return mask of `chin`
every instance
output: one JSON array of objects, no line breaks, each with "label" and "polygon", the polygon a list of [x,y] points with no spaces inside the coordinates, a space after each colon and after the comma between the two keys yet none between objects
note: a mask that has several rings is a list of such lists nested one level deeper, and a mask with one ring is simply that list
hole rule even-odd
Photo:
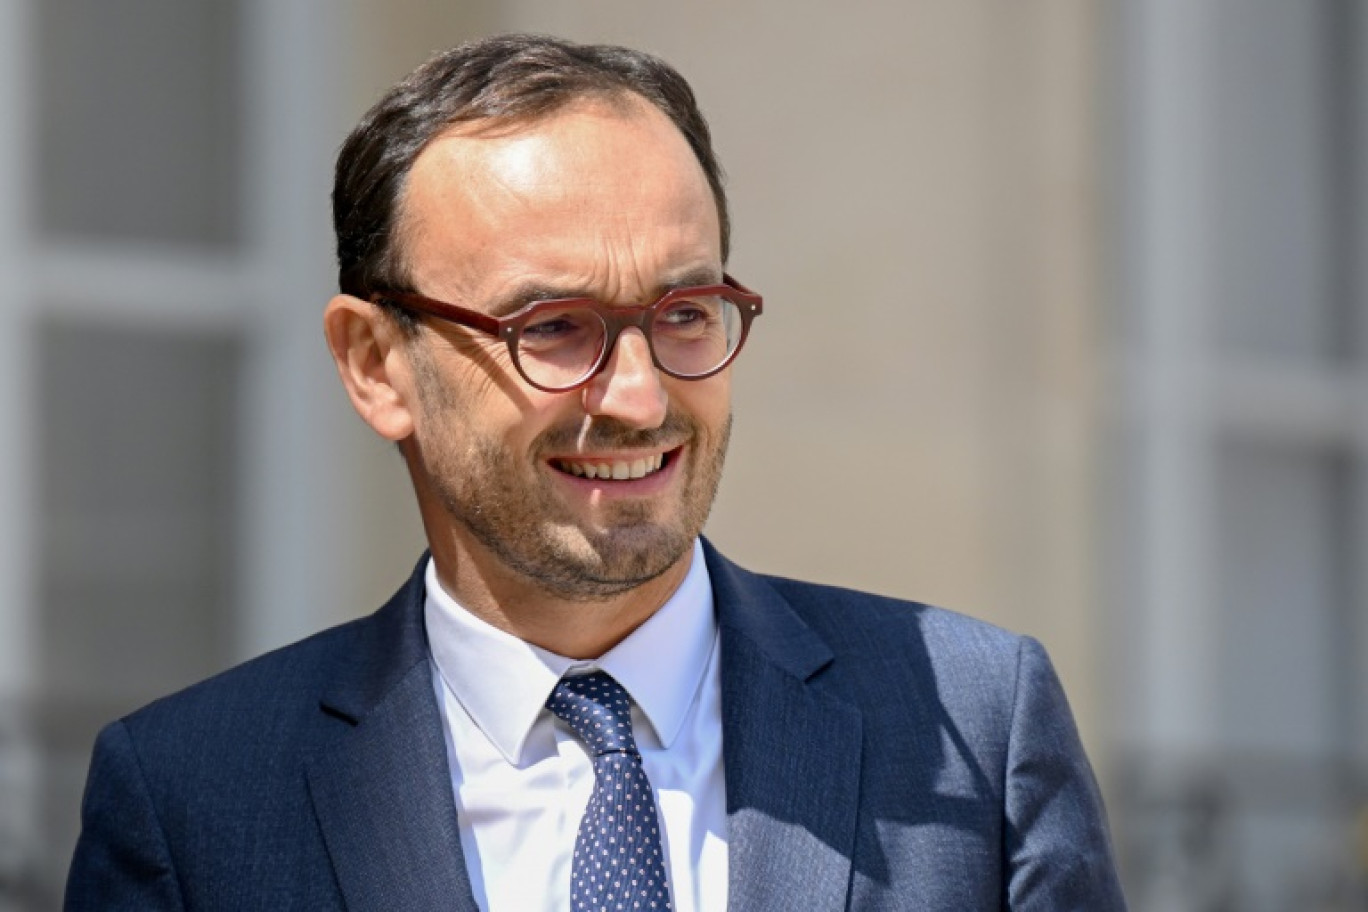
[{"label": "chin", "polygon": [[577,588],[576,583],[583,583],[589,590],[598,591],[608,588],[617,593],[654,580],[675,566],[690,550],[696,535],[678,527],[670,528],[652,524],[634,524],[590,531],[560,529],[557,544],[548,549],[548,567],[543,567],[540,577],[553,576],[570,588]]}]

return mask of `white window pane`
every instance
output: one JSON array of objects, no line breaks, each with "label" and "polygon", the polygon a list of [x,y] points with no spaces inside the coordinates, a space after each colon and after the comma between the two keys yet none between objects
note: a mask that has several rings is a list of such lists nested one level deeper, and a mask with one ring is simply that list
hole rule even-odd
[{"label": "white window pane", "polygon": [[236,339],[124,328],[49,326],[40,333],[38,376],[39,528],[38,629],[40,688],[35,707],[41,766],[38,798],[44,864],[39,887],[55,903],[77,833],[79,802],[89,754],[98,726],[154,698],[224,668],[231,659],[237,570],[237,399],[242,352]]},{"label": "white window pane", "polygon": [[1332,104],[1337,62],[1328,45],[1330,20],[1325,3],[1275,0],[1224,0],[1222,22],[1213,59],[1214,143],[1209,164],[1214,223],[1210,236],[1215,272],[1216,338],[1231,350],[1295,357],[1333,357],[1345,354],[1346,320],[1333,278],[1335,195],[1345,192],[1342,175],[1334,174],[1335,113]]},{"label": "white window pane", "polygon": [[34,4],[38,28],[37,82],[38,155],[37,211],[40,229],[51,234],[233,245],[241,236],[242,14],[240,0],[44,0]]}]

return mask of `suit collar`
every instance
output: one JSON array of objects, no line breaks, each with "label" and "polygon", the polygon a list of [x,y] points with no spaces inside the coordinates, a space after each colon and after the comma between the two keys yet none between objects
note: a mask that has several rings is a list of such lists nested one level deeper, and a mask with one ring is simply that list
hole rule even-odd
[{"label": "suit collar", "polygon": [[745,640],[761,652],[769,662],[800,682],[806,681],[827,666],[834,656],[824,641],[803,622],[784,598],[762,578],[741,568],[722,556],[708,541],[703,539],[704,554],[713,588],[715,609],[724,638]]},{"label": "suit collar", "polygon": [[[800,908],[821,912],[846,908],[858,804],[862,753],[860,712],[822,687],[821,672],[833,662],[832,651],[767,581],[730,563],[704,541],[720,632],[729,851],[729,907],[758,911]],[[399,908],[421,912],[476,910],[461,847],[440,716],[433,689],[422,617],[424,556],[412,578],[374,617],[353,627],[357,641],[336,670],[320,708],[338,720],[340,731],[335,743],[308,764],[308,789],[349,912]]]},{"label": "suit collar", "polygon": [[[717,632],[712,592],[700,543],[695,545],[695,556],[682,583],[656,612],[608,652],[592,663],[577,661],[537,647],[478,618],[442,589],[431,560],[426,567],[425,626],[434,663],[447,687],[474,724],[508,764],[521,767],[527,760],[523,753],[530,734],[558,680],[569,670],[596,667],[614,676],[641,709],[662,746],[668,748],[681,733],[712,656]],[[549,739],[542,749],[551,750]]]},{"label": "suit collar", "polygon": [[708,545],[706,551],[721,632],[723,743],[728,812],[729,870],[729,906],[750,910],[839,910],[847,907],[861,781],[862,719],[858,709],[824,689],[820,673],[834,661],[832,651],[767,581],[730,563]]},{"label": "suit collar", "polygon": [[424,557],[411,579],[375,616],[352,627],[357,640],[341,659],[319,708],[338,721],[337,739],[308,763],[308,791],[348,912],[397,909],[431,912],[450,910],[477,912],[462,852],[439,709],[436,704],[422,616]]},{"label": "suit collar", "polygon": [[428,664],[428,649],[422,609],[425,592],[423,573],[428,557],[426,551],[408,580],[375,614],[349,626],[356,640],[344,651],[326,684],[321,700],[323,711],[356,725],[386,699],[417,666]]}]

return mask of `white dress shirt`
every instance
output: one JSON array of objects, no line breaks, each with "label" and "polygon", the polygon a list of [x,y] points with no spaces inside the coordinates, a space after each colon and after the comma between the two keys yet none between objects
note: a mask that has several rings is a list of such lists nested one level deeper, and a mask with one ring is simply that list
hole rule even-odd
[{"label": "white dress shirt", "polygon": [[593,790],[592,760],[582,742],[543,705],[563,674],[603,669],[633,696],[633,733],[660,812],[667,871],[676,912],[723,912],[727,897],[727,841],[722,749],[719,662],[711,587],[700,543],[695,543],[690,570],[677,590],[654,615],[598,661],[576,661],[542,650],[486,623],[465,610],[440,587],[432,561],[426,571],[425,621],[431,650],[434,685],[443,716],[463,852],[477,904],[487,912],[568,911],[572,855],[579,823]]}]

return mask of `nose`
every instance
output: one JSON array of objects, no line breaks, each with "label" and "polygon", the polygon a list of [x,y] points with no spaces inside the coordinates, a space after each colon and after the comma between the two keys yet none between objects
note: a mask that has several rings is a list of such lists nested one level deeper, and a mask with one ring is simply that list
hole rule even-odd
[{"label": "nose", "polygon": [[663,423],[667,412],[668,398],[659,373],[654,365],[647,340],[638,328],[630,327],[622,331],[605,366],[584,388],[584,408],[589,415],[613,418],[634,428],[647,429],[658,427]]}]

